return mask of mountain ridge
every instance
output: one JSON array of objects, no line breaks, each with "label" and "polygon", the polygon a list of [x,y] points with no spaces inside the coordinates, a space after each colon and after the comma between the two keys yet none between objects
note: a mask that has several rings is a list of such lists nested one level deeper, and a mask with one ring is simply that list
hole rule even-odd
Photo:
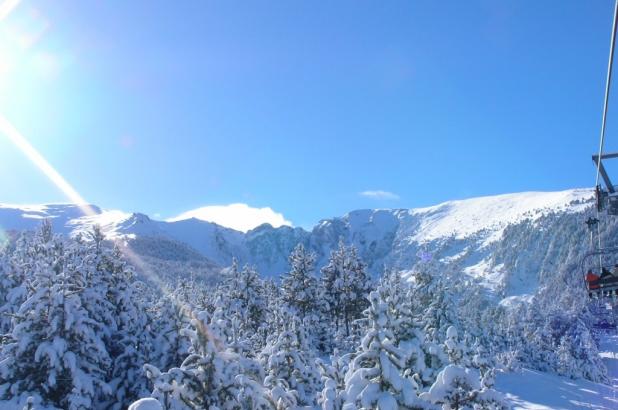
[{"label": "mountain ridge", "polygon": [[[593,193],[592,189],[573,189],[554,192],[527,192],[449,201],[429,207],[406,209],[365,209],[350,211],[342,216],[320,220],[310,231],[299,227],[261,225],[245,233],[194,218],[170,222],[154,220],[144,214],[102,209],[93,205],[95,216],[80,216],[78,206],[69,204],[32,205],[24,206],[0,205],[0,227],[6,230],[28,230],[36,228],[43,218],[49,218],[56,231],[63,234],[74,235],[85,231],[95,224],[99,224],[108,237],[122,240],[143,251],[148,247],[160,250],[162,255],[171,255],[169,247],[176,247],[175,243],[183,243],[183,255],[192,255],[191,249],[200,254],[215,270],[229,265],[235,256],[240,262],[255,265],[263,275],[276,277],[287,270],[287,257],[294,246],[300,242],[316,253],[318,268],[326,264],[330,253],[340,240],[357,247],[370,272],[375,276],[390,268],[405,270],[418,268],[423,259],[418,255],[428,255],[447,269],[457,269],[496,293],[510,296],[531,293],[539,283],[544,257],[530,263],[524,272],[515,264],[511,267],[500,261],[502,256],[511,261],[508,248],[501,245],[507,231],[511,235],[520,235],[509,240],[518,240],[534,231],[536,222],[549,223],[555,215],[578,219],[593,206]],[[154,257],[153,252],[149,251],[149,258]]]}]

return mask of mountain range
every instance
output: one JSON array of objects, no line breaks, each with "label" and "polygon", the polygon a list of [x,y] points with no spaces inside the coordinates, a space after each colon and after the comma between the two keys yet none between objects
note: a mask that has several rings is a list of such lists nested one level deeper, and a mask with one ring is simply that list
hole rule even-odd
[{"label": "mountain range", "polygon": [[98,224],[108,238],[122,241],[129,246],[150,265],[170,269],[170,262],[180,272],[185,266],[194,271],[215,275],[235,257],[241,263],[254,264],[262,275],[277,277],[288,269],[287,257],[296,244],[301,243],[316,253],[318,268],[326,264],[331,250],[335,248],[340,240],[356,246],[370,273],[376,277],[386,269],[413,270],[432,263],[443,269],[461,273],[501,298],[526,296],[534,292],[547,274],[561,266],[575,247],[581,254],[587,245],[583,221],[591,212],[594,202],[592,189],[575,189],[557,192],[528,192],[450,201],[426,208],[406,209],[369,209],[352,211],[342,216],[323,220],[310,230],[285,226],[274,228],[269,225],[262,225],[245,233],[194,218],[170,222],[154,220],[144,214],[102,209],[92,205],[93,214],[85,217],[80,206],[72,204],[30,205],[0,205],[0,228],[6,233],[37,229],[43,219],[49,219],[57,233],[75,235],[88,231],[92,225]]}]

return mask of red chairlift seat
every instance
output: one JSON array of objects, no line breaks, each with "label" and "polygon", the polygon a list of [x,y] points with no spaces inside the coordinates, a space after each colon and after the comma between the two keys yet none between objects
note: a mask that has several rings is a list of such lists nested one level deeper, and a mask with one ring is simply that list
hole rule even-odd
[{"label": "red chairlift seat", "polygon": [[581,265],[581,269],[583,273],[583,282],[590,298],[597,298],[618,296],[618,274],[614,273],[615,274],[610,273],[610,269],[604,268],[601,269],[602,272],[599,278],[595,280],[589,280],[588,273],[591,272],[595,265],[592,260],[593,257],[602,257],[608,255],[618,255],[618,247],[611,247],[602,249],[595,250],[586,254],[582,260]]},{"label": "red chairlift seat", "polygon": [[618,296],[618,276],[612,276],[614,275],[592,281],[586,281],[588,291],[590,297],[605,297]]}]

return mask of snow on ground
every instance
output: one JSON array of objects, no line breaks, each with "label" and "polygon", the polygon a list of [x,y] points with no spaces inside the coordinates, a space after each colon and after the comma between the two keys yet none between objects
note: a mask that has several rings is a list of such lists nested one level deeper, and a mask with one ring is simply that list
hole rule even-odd
[{"label": "snow on ground", "polygon": [[[84,213],[80,206],[73,204],[26,205],[20,205],[0,204],[0,229],[4,230],[13,231],[32,230],[38,228],[41,224],[41,220],[45,219],[49,219],[54,227],[54,230],[59,233],[70,233],[70,229],[66,225],[67,221],[81,217]],[[95,206],[91,206],[95,213],[102,212],[99,208]]]},{"label": "snow on ground", "polygon": [[466,267],[463,270],[464,273],[472,277],[479,279],[484,279],[484,282],[492,289],[498,288],[502,282],[504,271],[503,273],[504,264],[499,264],[493,267],[489,256],[480,260],[477,264]]},{"label": "snow on ground", "polygon": [[575,380],[551,374],[529,370],[523,370],[519,372],[497,374],[496,389],[505,394],[515,409],[536,410],[591,409],[614,410],[618,409],[618,393],[617,388],[584,380]]},{"label": "snow on ground", "polygon": [[128,410],[162,410],[162,406],[156,399],[150,398],[146,398],[138,400],[129,406]]},{"label": "snow on ground", "polygon": [[612,335],[609,335],[601,340],[600,346],[600,354],[608,370],[613,388],[613,395],[612,397],[616,403],[614,408],[618,409],[618,343],[618,332]]},{"label": "snow on ground", "polygon": [[618,410],[618,333],[603,338],[600,345],[600,355],[606,364],[611,380],[611,386],[592,382],[585,380],[574,380],[551,374],[528,370],[523,370],[519,372],[498,374],[495,388],[505,394],[512,404],[514,409],[540,410],[587,409],[610,410]]},{"label": "snow on ground", "polygon": [[[97,214],[89,216],[85,216],[67,221],[65,226],[74,227],[72,234],[83,233],[87,232],[92,228],[90,227],[98,224],[109,239],[116,239],[120,237],[122,233],[117,230],[118,225],[130,218],[132,214],[117,210],[104,210]],[[130,234],[129,237],[134,236],[134,234]]]},{"label": "snow on ground", "polygon": [[426,242],[439,238],[453,236],[459,240],[484,230],[490,230],[491,234],[487,239],[488,243],[501,239],[502,229],[509,224],[518,222],[527,218],[536,219],[552,211],[566,210],[573,212],[581,211],[588,206],[593,194],[591,189],[574,189],[560,192],[529,192],[483,197],[462,200],[450,201],[434,206],[425,208],[411,209],[410,214],[423,217],[420,228],[414,238],[417,242]]}]

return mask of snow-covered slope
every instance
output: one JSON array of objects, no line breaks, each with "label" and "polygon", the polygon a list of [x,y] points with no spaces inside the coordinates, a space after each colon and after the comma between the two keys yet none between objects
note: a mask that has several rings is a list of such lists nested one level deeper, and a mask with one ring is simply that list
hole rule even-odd
[{"label": "snow-covered slope", "polygon": [[447,202],[433,207],[407,210],[368,210],[354,211],[340,218],[322,221],[311,231],[311,247],[318,253],[320,262],[324,263],[333,244],[340,238],[355,245],[373,273],[380,273],[384,268],[393,267],[404,270],[414,269],[424,259],[430,258],[443,264],[445,269],[457,271],[479,280],[481,284],[495,292],[507,296],[525,295],[534,291],[541,281],[544,273],[557,268],[566,258],[565,254],[587,244],[582,237],[583,221],[591,209],[593,193],[589,190],[571,190],[561,192],[512,194]]},{"label": "snow-covered slope", "polygon": [[575,380],[548,373],[523,369],[517,372],[507,373],[497,373],[496,388],[505,394],[515,410],[567,410],[587,409],[610,410],[618,409],[618,334],[609,332],[601,335],[600,354],[606,364],[610,381],[609,385],[597,383],[582,379]]},{"label": "snow-covered slope", "polygon": [[[63,233],[71,233],[73,230],[69,222],[80,219],[84,215],[82,209],[76,205],[72,204],[29,205],[14,205],[0,204],[0,228],[7,231],[13,231],[32,230],[38,227],[43,219],[47,219],[51,221],[56,232]],[[95,206],[91,206],[94,212],[102,217],[106,212]],[[118,212],[119,216],[114,219],[120,219],[122,213]]]},{"label": "snow-covered slope", "polygon": [[[93,224],[99,224],[109,237],[136,240],[143,238],[158,238],[183,243],[219,267],[229,265],[233,257],[256,266],[265,275],[280,275],[287,267],[287,257],[293,247],[300,241],[317,253],[319,267],[326,263],[329,253],[341,239],[356,246],[372,274],[378,274],[385,268],[413,269],[421,260],[421,254],[444,264],[445,269],[454,269],[479,280],[482,285],[505,296],[522,295],[532,292],[538,286],[544,271],[555,265],[562,255],[560,250],[569,240],[569,235],[579,235],[578,225],[592,205],[592,191],[585,188],[558,192],[529,192],[451,201],[427,208],[382,210],[356,210],[343,216],[321,221],[309,232],[300,228],[261,226],[245,234],[211,223],[195,219],[166,222],[153,220],[143,214],[101,209],[95,206],[93,216],[83,216],[76,205],[13,206],[0,204],[0,227],[5,230],[34,229],[43,218],[50,218],[57,232],[74,234],[85,231]],[[555,236],[556,228],[547,228],[556,224],[575,227],[561,237]],[[531,253],[530,257],[520,258],[522,251]],[[514,244],[518,244],[516,256],[513,249]]]},{"label": "snow-covered slope", "polygon": [[496,389],[504,393],[514,410],[574,410],[583,409],[614,410],[618,408],[618,387],[591,382],[584,379],[574,380],[552,374],[529,370],[524,370],[513,373],[498,373],[496,383]]},{"label": "snow-covered slope", "polygon": [[411,210],[410,214],[420,218],[421,222],[417,232],[413,237],[416,241],[425,242],[449,236],[462,239],[483,231],[490,233],[486,238],[488,242],[499,240],[504,228],[509,225],[520,222],[525,219],[535,220],[551,212],[579,212],[588,206],[587,200],[591,198],[591,190],[570,190],[566,191],[544,193],[536,192],[531,192],[484,197],[455,201],[451,201],[432,207]]}]

